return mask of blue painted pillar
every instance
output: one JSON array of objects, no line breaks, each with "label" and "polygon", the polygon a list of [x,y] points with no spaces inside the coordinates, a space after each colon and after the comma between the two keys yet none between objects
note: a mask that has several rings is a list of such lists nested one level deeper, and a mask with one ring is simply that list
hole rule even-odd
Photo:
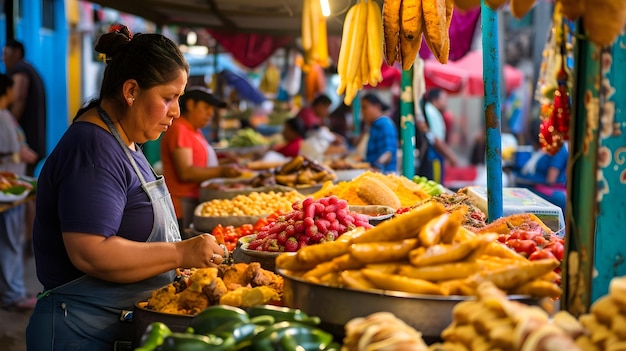
[{"label": "blue painted pillar", "polygon": [[503,216],[502,175],[501,144],[501,101],[500,64],[498,45],[498,23],[497,12],[486,6],[484,0],[481,0],[481,18],[483,61],[484,97],[484,105],[486,149],[487,190],[488,208],[488,218],[490,222]]},{"label": "blue painted pillar", "polygon": [[410,179],[412,179],[415,174],[415,154],[415,108],[412,87],[414,68],[407,71],[402,71],[400,102],[400,126],[402,157],[402,175]]}]

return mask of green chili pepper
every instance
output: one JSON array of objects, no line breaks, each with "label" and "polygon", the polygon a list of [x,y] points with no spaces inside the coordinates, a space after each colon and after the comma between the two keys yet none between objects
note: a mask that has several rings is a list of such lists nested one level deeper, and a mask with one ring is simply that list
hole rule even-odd
[{"label": "green chili pepper", "polygon": [[146,329],[144,333],[141,338],[141,347],[134,349],[137,351],[153,351],[159,346],[163,344],[164,339],[172,333],[169,327],[163,323],[159,322],[152,322]]},{"label": "green chili pepper", "polygon": [[340,351],[341,349],[341,345],[338,343],[333,341],[323,350],[326,351]]},{"label": "green chili pepper", "polygon": [[248,308],[248,313],[251,318],[264,315],[268,315],[273,316],[276,322],[287,321],[294,321],[312,325],[317,325],[320,323],[320,319],[317,317],[313,317],[308,315],[304,312],[299,309],[294,309],[285,307],[281,307],[272,305],[264,305],[260,306],[256,306]]},{"label": "green chili pepper", "polygon": [[205,335],[214,333],[214,330],[226,324],[243,322],[248,323],[250,320],[247,313],[243,310],[239,308],[225,305],[215,305],[207,308],[194,317],[190,325],[194,329],[195,333]]},{"label": "green chili pepper", "polygon": [[332,335],[318,328],[308,325],[295,322],[289,322],[285,321],[277,323],[258,334],[252,340],[251,351],[287,351],[302,350],[309,351],[318,350],[322,351],[334,340]]},{"label": "green chili pepper", "polygon": [[213,350],[223,344],[224,340],[218,337],[185,333],[172,333],[165,338],[161,347],[160,351],[202,351]]},{"label": "green chili pepper", "polygon": [[273,316],[269,315],[260,315],[258,316],[252,317],[250,318],[250,322],[258,326],[270,326],[278,322]]}]

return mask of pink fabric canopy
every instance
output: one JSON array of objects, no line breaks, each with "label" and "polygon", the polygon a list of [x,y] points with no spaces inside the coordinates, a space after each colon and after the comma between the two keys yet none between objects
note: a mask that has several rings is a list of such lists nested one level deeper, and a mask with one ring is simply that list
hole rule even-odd
[{"label": "pink fabric canopy", "polygon": [[260,34],[232,33],[219,32],[215,30],[209,30],[210,34],[214,37],[216,41],[226,49],[238,62],[247,67],[253,69],[267,60],[277,49],[285,46],[294,40],[292,36],[275,36]]},{"label": "pink fabric canopy", "polygon": [[[433,59],[425,60],[424,73],[427,88],[439,87],[451,93],[463,93],[474,96],[484,96],[484,91],[482,53],[479,51],[471,51],[458,61],[451,61],[444,65]],[[521,85],[523,81],[523,73],[519,70],[509,65],[504,65],[504,80],[502,83],[505,87],[507,94]]]}]

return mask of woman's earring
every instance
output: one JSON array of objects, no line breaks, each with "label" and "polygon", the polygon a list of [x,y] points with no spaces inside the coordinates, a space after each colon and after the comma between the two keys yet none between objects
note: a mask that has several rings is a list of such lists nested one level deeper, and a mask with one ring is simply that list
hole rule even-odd
[{"label": "woman's earring", "polygon": [[129,106],[133,106],[132,105],[135,100],[135,98],[131,96],[132,97],[128,97],[127,100]]}]

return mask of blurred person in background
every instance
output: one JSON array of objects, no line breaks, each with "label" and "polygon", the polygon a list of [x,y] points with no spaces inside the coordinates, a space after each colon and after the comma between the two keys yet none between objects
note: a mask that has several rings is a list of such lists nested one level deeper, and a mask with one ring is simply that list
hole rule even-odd
[{"label": "blurred person in background", "polygon": [[328,126],[331,131],[332,132],[342,137],[346,140],[349,140],[350,135],[349,135],[352,124],[353,119],[352,112],[352,107],[348,105],[342,100],[341,100],[340,104],[331,112],[328,118]]},{"label": "blurred person in background", "polygon": [[[11,112],[18,121],[24,132],[28,145],[38,154],[38,161],[42,159],[46,156],[46,100],[44,84],[40,76],[32,65],[25,60],[25,50],[23,44],[14,40],[9,40],[3,50],[2,58],[5,64],[7,70],[7,74],[11,77],[14,83],[13,91],[14,97],[10,107]],[[36,164],[29,164],[27,171],[27,175],[33,175]]]},{"label": "blurred person in background", "polygon": [[[428,142],[425,152],[420,159],[421,161],[415,173],[433,180],[438,183],[443,184],[445,173],[445,164],[446,162],[453,166],[457,164],[457,158],[446,142],[447,134],[446,122],[443,113],[446,109],[447,101],[447,93],[440,89],[436,88],[429,90],[424,96],[423,101],[423,111],[424,119],[415,121],[419,132],[423,133]],[[421,148],[420,153],[425,151]]]},{"label": "blurred person in background", "polygon": [[[22,204],[8,209],[0,213],[0,305],[3,309],[12,310],[25,310],[35,308],[36,298],[27,298],[24,282],[24,275],[25,211],[26,205]],[[21,128],[9,110],[13,95],[13,80],[5,74],[0,74],[0,172],[7,172],[19,175],[25,175],[27,164],[34,164],[37,160],[37,154],[27,145]]]},{"label": "blurred person in background", "polygon": [[566,142],[555,155],[549,155],[541,149],[539,141],[539,135],[541,120],[537,118],[531,121],[529,139],[532,140],[532,145],[534,150],[529,159],[522,165],[517,166],[513,171],[515,182],[517,186],[526,187],[541,197],[554,204],[560,207],[564,214],[566,205],[566,181],[568,158],[568,146]]},{"label": "blurred person in background", "polygon": [[191,225],[195,208],[199,204],[200,184],[207,179],[239,177],[242,173],[240,169],[236,164],[220,165],[216,152],[203,135],[201,129],[210,124],[215,112],[215,107],[221,108],[226,107],[226,103],[219,100],[204,87],[189,87],[181,97],[180,102],[181,118],[174,120],[171,126],[163,136],[161,142],[161,157],[163,165],[163,171],[167,185],[170,190],[180,228],[182,233]]},{"label": "blurred person in background", "polygon": [[363,122],[368,125],[369,135],[366,148],[366,156],[365,160],[374,168],[384,173],[392,173],[398,171],[397,166],[398,133],[397,128],[391,118],[383,113],[389,110],[389,106],[383,102],[378,96],[373,93],[368,93],[361,98],[361,113],[363,117]]},{"label": "blurred person in background", "polygon": [[330,111],[330,107],[332,103],[331,99],[327,95],[321,94],[316,97],[312,100],[310,107],[303,107],[297,115],[303,122],[307,130],[308,131],[322,125],[329,115]]},{"label": "blurred person in background", "polygon": [[300,154],[313,160],[319,162],[323,162],[328,159],[339,158],[344,157],[348,151],[345,139],[339,134],[335,133],[328,127],[329,119],[329,111],[331,104],[330,98],[323,94],[318,96],[312,101],[311,107],[302,108],[296,117],[303,121],[306,129],[306,136],[301,146]]},{"label": "blurred person in background", "polygon": [[284,142],[275,146],[274,150],[286,157],[294,157],[299,155],[301,146],[302,143],[306,134],[306,129],[301,119],[293,117],[284,122],[282,133],[282,135]]},{"label": "blurred person in background", "polygon": [[[34,177],[39,162],[47,156],[46,141],[46,97],[44,84],[40,76],[33,66],[25,60],[25,48],[21,42],[14,40],[8,40],[3,50],[2,57],[7,70],[7,75],[13,79],[13,99],[10,106],[10,111],[23,130],[26,142],[37,155],[37,160],[26,165],[26,175]],[[25,248],[28,254],[32,254],[32,227],[35,215],[35,206],[34,201],[28,201],[26,205],[25,226],[26,243]]]}]

